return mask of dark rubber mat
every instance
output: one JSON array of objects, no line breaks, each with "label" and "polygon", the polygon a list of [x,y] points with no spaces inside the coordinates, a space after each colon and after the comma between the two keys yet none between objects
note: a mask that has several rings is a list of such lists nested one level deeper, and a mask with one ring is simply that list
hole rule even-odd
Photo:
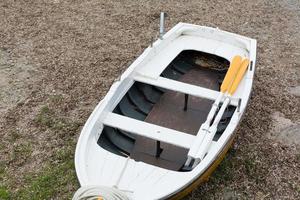
[{"label": "dark rubber mat", "polygon": [[134,144],[134,140],[130,140],[124,135],[119,133],[118,130],[110,127],[105,126],[104,131],[107,137],[114,145],[120,149],[121,149],[128,154],[131,152]]},{"label": "dark rubber mat", "polygon": [[182,74],[173,69],[168,67],[168,68],[163,71],[162,75],[165,77],[175,80],[179,79],[182,75]]},{"label": "dark rubber mat", "polygon": [[137,83],[137,88],[141,91],[147,100],[153,104],[155,104],[160,98],[162,94],[162,92],[155,89],[150,85],[142,84],[144,83],[138,83],[137,81],[136,85]]},{"label": "dark rubber mat", "polygon": [[105,133],[103,130],[103,132],[99,138],[97,142],[97,144],[108,151],[117,155],[123,156],[125,157],[129,155],[125,155],[127,154],[121,150],[123,149],[120,149],[113,144],[111,140],[107,138],[107,134],[103,134]]},{"label": "dark rubber mat", "polygon": [[120,102],[119,105],[120,110],[123,115],[136,119],[140,120],[144,120],[146,118],[146,114],[143,113],[138,111],[135,107],[130,101],[127,96],[128,95],[125,95]]},{"label": "dark rubber mat", "polygon": [[142,93],[138,90],[136,86],[133,86],[127,93],[131,101],[132,102],[133,102],[138,109],[146,115],[148,115],[148,114],[152,108],[153,104],[152,104],[148,101],[146,99]]}]

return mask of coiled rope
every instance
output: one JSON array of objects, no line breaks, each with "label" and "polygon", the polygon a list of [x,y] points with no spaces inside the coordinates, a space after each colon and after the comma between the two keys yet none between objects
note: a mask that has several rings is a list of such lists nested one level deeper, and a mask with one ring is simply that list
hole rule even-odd
[{"label": "coiled rope", "polygon": [[73,200],[129,200],[129,199],[124,192],[121,191],[114,187],[98,186],[83,186],[77,190],[72,199]]}]

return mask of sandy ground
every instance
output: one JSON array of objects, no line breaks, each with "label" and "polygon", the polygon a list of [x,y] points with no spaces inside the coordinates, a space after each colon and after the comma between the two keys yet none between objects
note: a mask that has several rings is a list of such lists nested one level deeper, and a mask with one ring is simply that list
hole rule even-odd
[{"label": "sandy ground", "polygon": [[[58,163],[56,153],[71,142],[75,144],[82,126],[93,109],[105,94],[115,78],[119,76],[150,43],[151,39],[157,35],[159,16],[160,11],[168,12],[167,29],[179,22],[184,22],[215,27],[257,39],[258,43],[257,69],[251,101],[244,119],[239,129],[235,144],[226,159],[210,180],[191,194],[187,199],[300,199],[300,193],[300,99],[300,2],[296,0],[269,1],[265,0],[242,1],[238,0],[224,1],[219,0],[151,1],[133,0],[129,1],[79,0],[22,0],[18,1],[2,0],[0,5],[0,136],[2,141],[0,145],[0,187],[4,187],[18,198],[18,191],[24,189],[27,175],[42,173],[46,165]],[[61,186],[67,194],[55,194],[50,197],[56,199],[65,199],[71,195],[79,184],[75,181]],[[47,113],[47,118],[43,119],[43,113]]]}]

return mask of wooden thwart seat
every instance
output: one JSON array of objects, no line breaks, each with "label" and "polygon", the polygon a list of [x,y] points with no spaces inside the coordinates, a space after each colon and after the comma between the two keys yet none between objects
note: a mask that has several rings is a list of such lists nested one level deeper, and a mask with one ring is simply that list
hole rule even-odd
[{"label": "wooden thwart seat", "polygon": [[152,124],[124,116],[118,114],[112,113],[108,113],[106,117],[103,121],[103,124],[112,127],[120,129],[134,134],[156,140],[174,145],[180,147],[184,148],[189,149],[193,141],[195,136],[185,133],[171,129]]}]

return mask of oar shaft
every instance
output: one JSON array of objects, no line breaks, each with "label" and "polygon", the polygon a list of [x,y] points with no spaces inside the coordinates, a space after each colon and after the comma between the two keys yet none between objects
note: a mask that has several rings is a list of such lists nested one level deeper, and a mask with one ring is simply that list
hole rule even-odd
[{"label": "oar shaft", "polygon": [[[188,153],[188,157],[193,157],[193,159],[199,150],[199,148],[203,141],[205,137],[206,133],[206,132],[209,128],[209,125],[211,124],[203,123],[200,128],[195,139],[195,140]],[[191,160],[189,159],[187,160],[190,161],[185,164],[188,165]]]},{"label": "oar shaft", "polygon": [[[213,119],[215,114],[218,109],[220,103],[225,94],[224,93],[220,93],[220,94],[213,104],[211,109],[208,115],[206,120],[201,126],[196,136],[196,138],[188,153],[188,158],[193,157],[194,157],[199,150],[199,147],[203,141],[206,134],[206,130],[208,130],[210,126],[210,124]],[[189,158],[186,163],[187,166],[189,164],[191,160]]]},{"label": "oar shaft", "polygon": [[214,116],[218,108],[221,101],[225,94],[223,93],[221,93],[216,100],[212,106],[212,107],[207,117],[206,123],[210,123]]},{"label": "oar shaft", "polygon": [[198,152],[196,155],[196,157],[201,159],[202,160],[207,152],[208,152],[209,147],[210,147],[214,137],[217,131],[217,127],[220,121],[225,110],[230,102],[230,98],[228,96],[223,103],[223,104],[214,120],[213,124],[212,125],[207,132],[207,133],[204,138],[201,144],[200,145]]}]

